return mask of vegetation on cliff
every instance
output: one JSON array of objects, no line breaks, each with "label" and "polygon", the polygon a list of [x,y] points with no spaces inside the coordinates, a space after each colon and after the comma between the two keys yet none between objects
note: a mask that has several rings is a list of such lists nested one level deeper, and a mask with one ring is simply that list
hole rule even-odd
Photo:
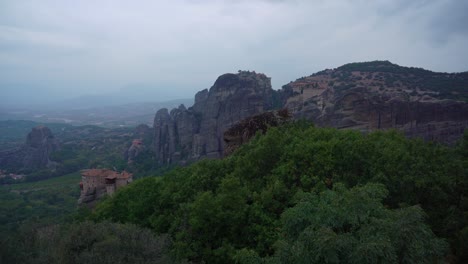
[{"label": "vegetation on cliff", "polygon": [[20,230],[19,235],[4,244],[0,248],[0,263],[42,264],[61,263],[86,263],[90,264],[117,263],[169,263],[170,257],[166,254],[169,242],[167,235],[155,236],[150,230],[141,228],[130,224],[126,225],[106,222],[96,223],[86,221],[79,223],[59,225],[39,226]]},{"label": "vegetation on cliff", "polygon": [[402,90],[408,89],[414,91],[419,90],[423,93],[425,92],[438,99],[450,99],[468,102],[468,92],[466,88],[468,85],[468,72],[456,73],[451,73],[435,72],[421,68],[400,66],[388,61],[371,61],[369,62],[348,63],[333,70],[325,70],[317,73],[309,77],[303,77],[302,80],[317,76],[325,76],[330,75],[330,80],[334,85],[340,89],[351,88],[363,84],[366,86],[378,86],[381,90],[393,87]]}]

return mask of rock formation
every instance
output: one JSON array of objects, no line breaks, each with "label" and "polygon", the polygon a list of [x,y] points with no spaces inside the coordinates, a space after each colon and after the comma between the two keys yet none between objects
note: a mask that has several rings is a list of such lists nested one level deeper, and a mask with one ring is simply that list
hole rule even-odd
[{"label": "rock formation", "polygon": [[144,124],[141,124],[135,128],[135,130],[132,136],[134,139],[131,144],[125,152],[124,154],[124,158],[129,164],[133,162],[137,156],[147,149],[146,145],[148,145],[144,143],[150,142],[152,141],[153,131],[150,127]]},{"label": "rock formation", "polygon": [[426,140],[432,140],[451,144],[461,138],[464,130],[468,125],[468,103],[454,99],[468,99],[468,74],[464,73],[460,74],[435,73],[421,69],[403,67],[384,61],[382,62],[358,63],[346,65],[333,70],[327,70],[292,82],[285,87],[293,91],[293,96],[289,97],[285,105],[293,114],[295,118],[304,118],[310,120],[319,126],[357,129],[364,132],[373,131],[379,129],[397,129],[403,131],[408,137],[420,137]]},{"label": "rock formation", "polygon": [[31,170],[43,168],[52,168],[57,164],[50,160],[50,154],[59,149],[59,144],[48,127],[42,126],[38,126],[33,128],[31,132],[27,136],[25,144],[17,149],[2,153],[0,156],[0,164],[3,168],[7,168],[15,170],[23,170],[21,169]]},{"label": "rock formation", "polygon": [[224,152],[224,156],[227,156],[231,154],[238,148],[243,144],[247,143],[251,138],[255,136],[257,132],[264,134],[269,128],[278,126],[283,124],[289,121],[291,117],[287,109],[282,109],[278,111],[270,111],[266,112],[256,115],[247,118],[234,125],[226,131],[224,133],[224,139],[225,145]]},{"label": "rock formation", "polygon": [[50,129],[44,126],[38,126],[34,127],[27,137],[25,146],[23,147],[25,154],[23,161],[23,165],[25,168],[34,169],[54,166],[54,163],[50,159],[50,154],[59,148],[59,143],[54,137]]},{"label": "rock formation", "polygon": [[273,92],[270,79],[265,75],[241,70],[238,74],[225,74],[219,77],[211,88],[196,93],[194,106],[188,109],[182,105],[170,112],[166,109],[162,109],[157,112],[154,121],[154,144],[155,158],[159,166],[175,163],[183,164],[188,161],[197,160],[201,158],[218,158],[222,157],[224,147],[223,134],[229,127],[241,120],[253,115],[272,109],[273,105]]},{"label": "rock formation", "polygon": [[[451,144],[460,139],[468,124],[468,73],[437,73],[418,68],[401,67],[386,61],[373,62],[348,64],[335,69],[321,71],[310,76],[301,78],[284,86],[281,90],[276,91],[271,88],[270,79],[263,74],[241,71],[237,74],[225,74],[219,77],[210,89],[201,91],[195,94],[195,105],[187,110],[183,105],[173,110],[162,109],[157,112],[154,121],[153,147],[158,166],[170,164],[182,164],[203,158],[220,158],[225,148],[223,133],[234,124],[248,117],[274,109],[287,108],[294,119],[309,119],[318,126],[355,129],[366,132],[382,129],[399,129],[410,137],[417,137]],[[227,142],[238,141],[235,145],[242,144],[248,137],[238,134],[233,136],[228,133],[225,138]],[[246,132],[250,135],[255,133],[250,130]],[[227,153],[233,151],[228,148]]]},{"label": "rock formation", "polygon": [[134,139],[132,142],[132,144],[130,146],[126,151],[124,155],[125,161],[126,159],[129,164],[133,162],[137,156],[143,152],[146,149],[141,139]]}]

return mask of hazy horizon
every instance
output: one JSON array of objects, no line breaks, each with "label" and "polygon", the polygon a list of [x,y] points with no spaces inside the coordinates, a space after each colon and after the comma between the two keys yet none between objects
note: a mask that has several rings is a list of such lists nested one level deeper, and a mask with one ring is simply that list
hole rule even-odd
[{"label": "hazy horizon", "polygon": [[219,1],[210,0],[140,1],[19,1],[5,0],[0,3],[0,100],[3,105],[50,103],[90,95],[113,95],[125,97],[130,101],[163,101],[182,98],[192,98],[197,91],[211,86],[220,74],[241,70],[256,70],[272,78],[273,89],[278,89],[288,82],[327,68],[335,68],[350,62],[385,60],[404,66],[419,67],[438,72],[467,72],[468,18],[465,13],[468,8],[468,1],[445,0],[387,1],[355,0],[340,1],[306,0],[283,0]]}]

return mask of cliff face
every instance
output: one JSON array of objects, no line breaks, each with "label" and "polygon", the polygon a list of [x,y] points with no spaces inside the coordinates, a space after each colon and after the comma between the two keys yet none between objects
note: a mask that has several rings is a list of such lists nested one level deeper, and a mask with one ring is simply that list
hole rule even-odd
[{"label": "cliff face", "polygon": [[308,77],[302,78],[288,84],[283,88],[292,90],[293,95],[289,97],[285,105],[293,114],[295,118],[304,118],[312,121],[319,126],[356,129],[366,132],[381,129],[397,129],[403,131],[407,136],[415,137],[447,143],[453,143],[461,138],[464,130],[468,125],[468,104],[462,100],[468,99],[468,77],[466,73],[456,74],[436,73],[416,68],[408,68],[385,62],[349,64],[333,70],[327,70]]},{"label": "cliff face", "polygon": [[[401,67],[386,61],[348,64],[335,69],[321,71],[308,77],[301,78],[284,86],[280,91],[271,90],[270,79],[264,75],[253,72],[239,72],[239,74],[226,74],[219,77],[210,89],[201,91],[195,94],[195,105],[187,110],[183,105],[173,110],[162,109],[155,115],[153,146],[158,165],[181,164],[203,158],[218,158],[222,156],[226,142],[236,147],[248,138],[242,133],[255,134],[251,129],[239,130],[241,134],[226,134],[227,142],[223,141],[223,133],[241,120],[272,109],[287,108],[293,119],[309,119],[318,126],[355,129],[366,132],[382,129],[397,129],[403,131],[408,137],[417,137],[451,144],[459,140],[468,124],[468,73],[437,73],[418,68]],[[231,152],[229,145],[227,155]]]},{"label": "cliff face", "polygon": [[170,112],[166,109],[162,109],[157,112],[154,121],[154,148],[156,161],[160,165],[175,163],[183,163],[204,158],[221,158],[224,148],[223,133],[236,122],[253,115],[269,110],[273,107],[273,92],[270,79],[263,74],[258,74],[254,72],[240,72],[236,74],[225,74],[219,77],[209,90],[204,90],[196,94],[194,106],[188,109],[182,105]]},{"label": "cliff face", "polygon": [[257,132],[265,134],[268,129],[272,127],[276,127],[283,124],[287,123],[291,118],[287,109],[283,109],[276,111],[269,111],[256,115],[247,118],[239,122],[228,129],[224,133],[224,137],[223,137],[225,144],[224,152],[224,156],[227,156],[231,154],[238,148],[243,144],[247,143],[249,140],[255,136]]},{"label": "cliff face", "polygon": [[49,159],[51,153],[59,148],[59,144],[48,127],[42,126],[38,126],[33,128],[31,132],[27,136],[25,144],[18,149],[6,152],[0,155],[0,165],[5,168],[24,169],[36,169],[48,167],[52,167],[56,164]]}]

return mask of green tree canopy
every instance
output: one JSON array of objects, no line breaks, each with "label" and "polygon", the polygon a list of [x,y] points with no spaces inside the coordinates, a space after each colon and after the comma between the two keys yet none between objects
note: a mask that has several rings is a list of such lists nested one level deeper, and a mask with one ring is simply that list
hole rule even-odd
[{"label": "green tree canopy", "polygon": [[387,209],[382,203],[388,192],[382,184],[369,184],[348,190],[341,184],[336,184],[333,189],[324,191],[319,194],[311,193],[298,193],[299,201],[295,206],[285,211],[281,217],[283,225],[281,238],[277,243],[276,257],[282,263],[432,263],[443,258],[447,248],[447,243],[437,238],[425,222],[426,214],[419,206],[413,206],[397,209]]},{"label": "green tree canopy", "polygon": [[[462,259],[467,224],[465,194],[468,170],[464,143],[456,149],[407,138],[394,131],[373,133],[364,135],[356,131],[316,128],[301,122],[268,130],[264,136],[259,135],[229,157],[222,160],[205,160],[184,168],[175,169],[158,178],[151,177],[136,181],[99,205],[92,216],[96,221],[107,220],[124,223],[132,223],[149,228],[160,234],[168,233],[173,241],[171,250],[176,257],[199,263],[231,263],[245,258],[250,261],[275,256],[290,256],[332,261],[346,258],[371,262],[379,258],[400,261],[410,261],[416,258],[437,258],[443,252],[444,244],[434,236],[445,238],[451,245],[451,253]],[[426,246],[427,241],[434,242],[434,247]],[[368,250],[374,255],[359,254]],[[369,260],[358,258],[369,255]]]}]

